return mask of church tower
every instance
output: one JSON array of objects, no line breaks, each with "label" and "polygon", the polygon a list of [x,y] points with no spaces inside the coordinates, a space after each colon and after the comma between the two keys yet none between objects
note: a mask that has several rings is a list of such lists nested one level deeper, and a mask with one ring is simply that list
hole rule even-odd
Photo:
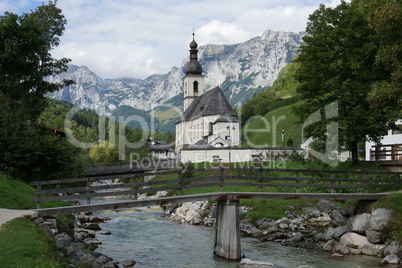
[{"label": "church tower", "polygon": [[204,92],[204,75],[202,75],[202,67],[198,60],[198,44],[195,42],[194,37],[195,34],[193,32],[193,39],[190,45],[190,60],[187,64],[185,70],[187,75],[183,78],[184,82],[184,103],[183,112],[187,109],[195,98],[202,95]]}]

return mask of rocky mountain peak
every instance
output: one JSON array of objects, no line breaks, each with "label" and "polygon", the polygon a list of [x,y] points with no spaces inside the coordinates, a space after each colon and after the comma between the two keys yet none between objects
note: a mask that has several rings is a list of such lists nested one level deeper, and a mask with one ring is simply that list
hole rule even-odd
[{"label": "rocky mountain peak", "polygon": [[[282,67],[291,61],[298,54],[297,49],[302,43],[302,33],[282,32],[267,30],[260,36],[255,37],[243,43],[228,45],[214,45],[210,44],[199,46],[199,61],[202,65],[206,89],[212,88],[219,85],[232,105],[239,106],[250,98],[254,93],[265,89],[273,83]],[[190,59],[186,57],[179,67],[173,67],[168,74],[155,74],[143,79],[122,78],[118,79],[103,79],[86,67],[81,67],[70,65],[68,71],[55,77],[50,77],[49,80],[57,82],[63,79],[73,79],[76,83],[52,94],[52,97],[65,100],[82,107],[92,109],[110,114],[119,106],[126,105],[146,111],[163,104],[169,100],[183,93],[182,79],[185,74],[184,68]],[[176,105],[181,106],[180,100]]]}]

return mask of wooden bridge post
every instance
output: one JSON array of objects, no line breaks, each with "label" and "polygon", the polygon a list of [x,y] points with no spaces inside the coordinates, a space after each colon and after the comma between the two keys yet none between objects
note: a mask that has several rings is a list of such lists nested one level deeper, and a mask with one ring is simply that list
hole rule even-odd
[{"label": "wooden bridge post", "polygon": [[219,256],[232,260],[237,260],[241,258],[240,230],[239,225],[239,200],[233,200],[229,199],[227,200],[219,200],[217,205],[216,226],[214,253]]}]

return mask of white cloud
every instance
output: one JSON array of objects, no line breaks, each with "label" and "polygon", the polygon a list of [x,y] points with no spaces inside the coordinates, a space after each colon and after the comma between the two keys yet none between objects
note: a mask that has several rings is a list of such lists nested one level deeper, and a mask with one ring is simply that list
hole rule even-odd
[{"label": "white cloud", "polygon": [[[323,2],[328,6],[336,6],[341,0],[255,0],[251,1],[229,0],[192,0],[188,1],[170,0],[58,0],[58,5],[63,11],[68,23],[60,45],[52,54],[57,58],[66,57],[71,58],[73,64],[86,66],[104,78],[131,77],[142,78],[155,73],[167,73],[171,67],[180,65],[183,59],[188,56],[188,45],[192,38],[192,27],[196,28],[196,41],[200,46],[208,43],[225,44],[243,42],[255,36],[261,35],[266,29],[297,32],[304,31],[308,16]],[[0,10],[5,9],[16,13],[27,12],[39,4],[44,0],[0,0]]]}]

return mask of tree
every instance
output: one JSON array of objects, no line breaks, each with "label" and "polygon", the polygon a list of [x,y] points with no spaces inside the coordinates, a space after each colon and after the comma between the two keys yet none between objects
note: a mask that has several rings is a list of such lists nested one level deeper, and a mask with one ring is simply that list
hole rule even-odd
[{"label": "tree", "polygon": [[35,10],[28,13],[24,13],[20,16],[7,12],[0,18],[0,103],[1,111],[9,113],[18,114],[24,119],[35,119],[43,109],[45,104],[45,100],[44,96],[59,89],[67,84],[71,83],[71,81],[65,81],[62,83],[50,83],[43,78],[58,74],[67,70],[67,63],[71,60],[64,58],[57,60],[52,58],[50,52],[54,47],[58,46],[65,27],[66,21],[59,8],[57,8],[56,3],[50,2],[46,5],[40,6]]},{"label": "tree", "polygon": [[[306,30],[307,34],[303,39],[305,43],[301,48],[301,53],[296,60],[299,64],[298,79],[300,83],[298,90],[305,102],[294,110],[303,122],[320,109],[321,120],[306,127],[305,132],[324,141],[332,141],[334,137],[328,137],[327,126],[332,123],[338,123],[338,131],[337,137],[340,147],[345,147],[352,152],[352,161],[355,166],[358,162],[358,143],[365,141],[367,136],[377,142],[381,136],[386,134],[386,130],[389,125],[386,117],[382,114],[371,110],[367,97],[373,82],[381,80],[385,74],[385,70],[375,64],[376,57],[379,45],[379,37],[370,26],[366,16],[358,1],[353,1],[349,4],[343,1],[336,8],[327,8],[322,4],[314,13],[310,15]],[[331,116],[325,113],[325,106],[330,107],[331,102],[336,104]]]},{"label": "tree", "polygon": [[379,81],[373,82],[371,91],[369,94],[369,100],[371,107],[382,113],[387,114],[390,120],[394,121],[402,118],[402,2],[393,0],[364,0],[363,3],[368,15],[368,19],[371,27],[380,38],[379,47],[375,64],[386,69],[389,73]]},{"label": "tree", "polygon": [[56,7],[56,2],[49,2],[40,6],[33,11],[19,15],[7,12],[0,17],[0,169],[26,181],[37,179],[61,178],[67,175],[72,176],[77,166],[77,150],[61,138],[52,136],[46,128],[42,129],[32,124],[44,109],[46,104],[45,94],[53,92],[70,83],[70,81],[65,81],[61,83],[52,83],[47,81],[46,77],[61,73],[67,70],[67,64],[70,60],[65,58],[58,60],[52,58],[50,52],[55,47],[59,45],[59,38],[63,33],[66,21],[60,9]]}]

